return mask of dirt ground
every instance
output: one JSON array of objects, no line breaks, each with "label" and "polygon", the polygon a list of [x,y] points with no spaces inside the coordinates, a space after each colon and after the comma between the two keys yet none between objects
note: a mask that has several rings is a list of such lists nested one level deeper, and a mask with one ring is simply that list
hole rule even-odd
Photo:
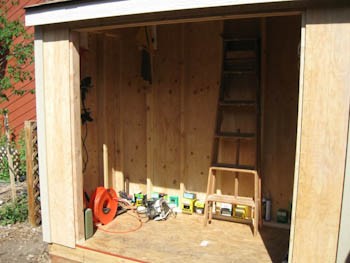
[{"label": "dirt ground", "polygon": [[[12,225],[0,226],[0,263],[15,262],[41,262],[39,263],[49,262],[49,259],[47,249],[47,244],[42,241],[42,234],[41,227],[33,227],[27,222],[23,222]],[[10,193],[11,195],[9,184],[0,181],[0,207],[7,203],[10,199]],[[16,184],[18,194],[26,193],[26,182]]]}]

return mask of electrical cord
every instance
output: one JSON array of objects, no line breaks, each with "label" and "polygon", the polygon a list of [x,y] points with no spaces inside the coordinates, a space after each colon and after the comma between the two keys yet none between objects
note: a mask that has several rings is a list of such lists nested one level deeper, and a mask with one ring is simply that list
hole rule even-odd
[{"label": "electrical cord", "polygon": [[125,213],[128,215],[133,217],[137,219],[139,223],[137,227],[135,228],[130,229],[123,231],[114,231],[108,230],[100,226],[96,227],[100,230],[107,233],[116,234],[124,234],[134,232],[140,229],[142,226],[144,222],[142,220],[138,215],[136,216],[129,213]]},{"label": "electrical cord", "polygon": [[82,135],[82,140],[83,150],[85,154],[85,159],[83,154],[83,173],[85,173],[87,166],[89,158],[88,151],[86,144],[86,140],[88,135],[88,127],[87,123],[93,121],[91,114],[90,109],[87,108],[85,104],[88,91],[92,88],[91,79],[91,77],[86,77],[82,79],[80,84],[81,100],[82,111],[81,116],[82,125],[85,127],[85,132],[83,136]]},{"label": "electrical cord", "polygon": [[[89,157],[88,150],[86,145],[86,141],[88,134],[88,126],[86,122],[84,125],[84,130],[85,132],[83,136],[82,135],[82,140],[83,152],[86,154],[83,154],[83,167],[82,172],[85,173],[89,159]],[[85,155],[85,159],[84,157]]]}]

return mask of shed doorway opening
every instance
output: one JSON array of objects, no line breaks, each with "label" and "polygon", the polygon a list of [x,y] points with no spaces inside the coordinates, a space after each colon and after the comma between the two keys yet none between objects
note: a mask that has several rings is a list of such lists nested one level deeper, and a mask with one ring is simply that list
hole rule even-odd
[{"label": "shed doorway opening", "polygon": [[[233,108],[225,109],[226,119],[222,128],[242,134],[255,133],[253,141],[222,138],[219,142],[218,162],[247,166],[253,164],[259,175],[259,230],[257,236],[253,235],[249,224],[240,224],[238,218],[221,216],[221,203],[216,208],[218,219],[214,219],[210,225],[203,227],[203,215],[179,213],[177,217],[160,222],[150,221],[133,233],[115,234],[97,230],[91,239],[85,241],[80,249],[87,248],[125,257],[129,260],[156,262],[184,260],[188,262],[224,262],[244,259],[249,262],[281,261],[288,251],[290,219],[293,189],[297,128],[299,85],[299,50],[301,30],[301,17],[295,15],[175,24],[96,30],[80,33],[80,79],[91,78],[91,88],[86,95],[85,106],[89,111],[92,121],[88,121],[81,127],[83,136],[84,191],[91,194],[95,188],[104,184],[104,174],[108,173],[107,180],[109,186],[132,195],[139,193],[147,194],[162,193],[179,198],[180,207],[185,192],[195,193],[198,200],[206,200],[208,171],[212,164],[220,89],[226,80],[232,88],[224,95],[230,98],[239,97],[241,101],[255,101],[259,104],[241,106],[233,115]],[[223,37],[238,39],[256,39],[259,44],[258,75],[259,92],[256,91],[256,80],[247,75],[242,74],[235,78],[223,78]],[[215,193],[234,196],[236,187],[240,196],[253,196],[252,178],[239,175],[239,188],[236,178],[223,173],[217,175]],[[105,228],[114,231],[132,229],[138,222],[131,217],[132,211],[119,216]],[[104,159],[103,146],[107,149],[108,155]],[[248,208],[246,218],[253,217]]]}]

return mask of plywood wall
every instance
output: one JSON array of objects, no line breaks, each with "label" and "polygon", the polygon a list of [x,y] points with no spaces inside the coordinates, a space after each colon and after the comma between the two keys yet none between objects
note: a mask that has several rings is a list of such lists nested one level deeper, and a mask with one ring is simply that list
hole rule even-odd
[{"label": "plywood wall", "polygon": [[[153,57],[153,85],[147,85],[140,76],[141,54],[136,38],[139,28],[121,29],[112,31],[89,33],[88,40],[88,48],[82,63],[83,74],[92,76],[94,85],[88,98],[87,105],[91,110],[94,121],[88,124],[88,133],[87,144],[89,155],[89,161],[85,175],[85,188],[91,190],[102,183],[102,144],[107,143],[110,155],[109,160],[111,181],[118,190],[124,188],[121,180],[113,180],[121,175],[129,180],[129,193],[144,192],[151,191],[155,191],[181,195],[184,190],[198,193],[202,199],[206,190],[208,168],[210,164],[216,114],[216,108],[221,80],[222,42],[223,21],[157,26],[157,48]],[[228,22],[225,29],[235,37],[260,37],[260,18]],[[223,192],[234,193],[233,178],[223,176],[218,186]],[[252,190],[252,182],[248,179],[240,181],[241,194],[250,195]],[[247,151],[247,155],[241,157],[244,163],[255,162],[255,157],[252,151]],[[274,129],[266,130],[273,137],[276,132],[284,133],[279,130],[290,128],[278,126]],[[273,116],[274,120],[293,113],[283,108],[284,115]],[[287,148],[291,147],[289,156],[294,156],[294,146],[287,144]],[[275,151],[269,154],[278,160],[279,152]],[[294,83],[284,90],[294,89],[293,94],[297,91]],[[227,150],[226,157],[231,159],[234,152]],[[276,138],[283,144],[284,136]],[[287,177],[293,173],[293,167],[291,167]],[[278,184],[284,184],[281,179]],[[252,95],[247,91],[247,96]]]},{"label": "plywood wall", "polygon": [[184,111],[185,127],[184,131],[185,147],[185,174],[184,179],[185,189],[192,192],[205,192],[207,183],[208,170],[211,160],[211,151],[215,126],[216,108],[220,85],[222,48],[221,35],[223,24],[219,22],[208,22],[206,23],[195,23],[186,25],[185,30],[184,70],[185,78],[184,105]]},{"label": "plywood wall", "polygon": [[339,227],[346,154],[350,98],[350,91],[349,87],[350,77],[349,73],[350,63],[349,49],[350,43],[350,8],[341,9],[319,9],[307,10],[305,18],[305,53],[303,79],[303,103],[301,119],[299,165],[297,172],[299,174],[297,194],[292,262],[335,262],[338,242]]},{"label": "plywood wall", "polygon": [[82,47],[82,77],[91,76],[93,86],[87,97],[86,105],[90,110],[93,121],[82,127],[83,136],[87,129],[86,144],[88,155],[84,154],[84,160],[88,159],[86,170],[84,176],[84,188],[89,193],[98,186],[103,184],[103,143],[108,147],[109,181],[110,186],[118,182],[118,190],[124,190],[123,182],[120,177],[128,179],[130,183],[130,192],[144,192],[146,188],[146,100],[146,90],[140,77],[140,53],[136,44],[136,29],[130,29],[115,32],[87,34],[87,47]]},{"label": "plywood wall", "polygon": [[298,52],[298,47],[300,40],[301,17],[297,16],[292,16],[288,17],[275,17],[266,19],[266,79],[263,102],[264,107],[263,126],[263,147],[261,167],[262,171],[262,190],[263,196],[271,198],[272,202],[272,218],[276,220],[276,215],[277,209],[281,208],[289,210],[290,204],[292,200],[296,143],[298,92],[299,69]]},{"label": "plywood wall", "polygon": [[148,134],[152,141],[153,151],[153,159],[151,179],[155,191],[160,192],[166,192],[171,189],[175,189],[177,194],[180,187],[180,161],[181,151],[180,147],[181,143],[180,129],[181,123],[181,116],[180,109],[181,99],[182,71],[181,65],[182,51],[183,47],[181,42],[182,36],[182,27],[179,25],[170,25],[168,26],[160,26],[157,28],[158,44],[158,49],[154,56],[154,84],[152,85],[153,107],[151,104],[149,109],[153,115],[153,129],[152,134]]},{"label": "plywood wall", "polygon": [[[221,21],[196,24],[157,26],[158,47],[153,57],[153,85],[147,85],[140,76],[141,54],[136,39],[139,28],[117,30],[110,32],[87,34],[88,46],[82,50],[82,76],[92,76],[93,86],[88,96],[86,104],[91,111],[94,121],[87,124],[88,130],[86,145],[88,153],[88,162],[84,177],[84,187],[88,193],[103,183],[102,150],[103,142],[108,145],[111,183],[119,189],[124,188],[120,183],[116,185],[113,175],[117,177],[120,171],[128,182],[129,193],[146,192],[147,177],[152,185],[152,190],[172,194],[180,194],[180,183],[189,191],[205,193],[207,174],[210,163],[210,156],[215,119],[217,98],[220,81],[221,43]],[[86,127],[82,126],[82,132],[86,131]]]}]

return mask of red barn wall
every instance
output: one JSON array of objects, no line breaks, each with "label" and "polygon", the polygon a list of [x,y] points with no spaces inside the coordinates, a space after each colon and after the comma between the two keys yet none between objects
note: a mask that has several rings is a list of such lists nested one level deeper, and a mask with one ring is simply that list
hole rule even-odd
[{"label": "red barn wall", "polygon": [[[25,95],[21,96],[10,94],[8,96],[10,101],[5,101],[0,103],[0,108],[7,108],[9,111],[9,119],[10,127],[13,131],[13,135],[17,140],[22,129],[23,129],[24,121],[36,119],[36,112],[35,95],[30,93],[26,93]],[[9,8],[8,13],[8,18],[11,20],[20,19],[24,23],[25,16],[25,12],[24,7],[30,5],[36,4],[42,2],[42,0],[19,0],[18,5],[10,6],[10,1],[6,2]],[[32,80],[21,83],[16,83],[16,89],[25,90],[34,90],[35,86],[34,75],[34,63],[29,66],[25,69],[31,72]],[[26,27],[27,32],[33,34],[34,32],[34,27]],[[3,115],[0,116],[1,127],[3,127]],[[14,41],[21,41],[21,39],[18,39]]]}]

